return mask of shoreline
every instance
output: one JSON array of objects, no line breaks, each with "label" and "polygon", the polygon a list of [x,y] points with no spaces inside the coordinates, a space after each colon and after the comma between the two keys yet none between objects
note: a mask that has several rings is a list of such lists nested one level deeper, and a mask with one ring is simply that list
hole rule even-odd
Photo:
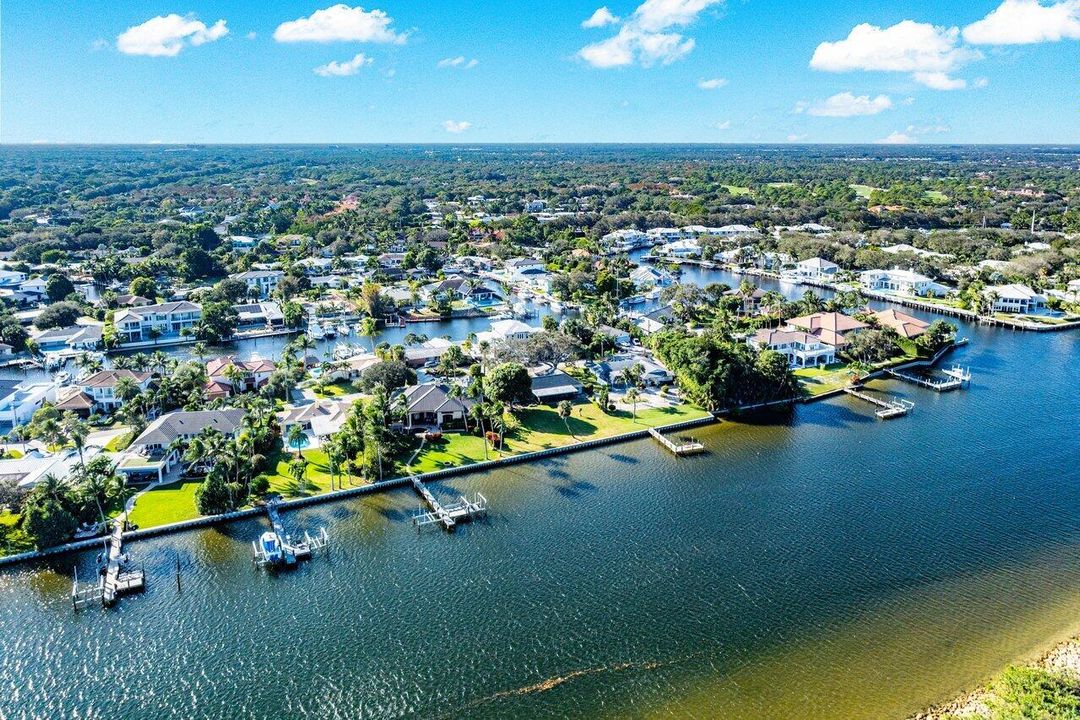
[{"label": "shoreline", "polygon": [[[987,703],[994,698],[993,683],[1004,673],[1007,667],[989,680],[949,701],[934,705],[910,716],[906,720],[957,720],[961,718],[970,718],[974,720],[984,717],[989,708]],[[1031,668],[1064,675],[1073,680],[1080,681],[1080,635],[1058,643],[1031,662],[1015,663],[1018,667]]]},{"label": "shoreline", "polygon": [[[724,417],[786,405],[807,404],[836,397],[844,392],[841,388],[816,395],[791,398],[729,409],[676,423],[575,442],[552,448],[516,454],[501,458],[456,466],[414,475],[406,474],[361,486],[279,501],[278,509],[285,510],[332,502],[406,486],[416,477],[425,482],[497,468],[649,437],[649,430],[664,433],[716,423]],[[266,513],[263,505],[216,515],[199,517],[188,520],[123,532],[124,541],[186,531],[258,516]],[[108,537],[103,535],[49,548],[0,557],[0,568],[85,550],[98,546]],[[943,348],[930,358],[910,361],[877,369],[863,379],[869,379],[881,376],[889,369],[903,369],[911,367],[932,367],[953,349],[968,344],[964,337]]]}]

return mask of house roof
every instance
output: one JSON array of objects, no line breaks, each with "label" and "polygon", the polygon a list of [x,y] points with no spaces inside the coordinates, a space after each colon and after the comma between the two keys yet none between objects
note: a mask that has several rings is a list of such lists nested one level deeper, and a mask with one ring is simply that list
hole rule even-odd
[{"label": "house roof", "polygon": [[231,356],[223,356],[211,360],[207,362],[206,370],[209,377],[223,375],[227,367],[231,366],[235,366],[243,371],[253,373],[268,373],[273,371],[277,367],[273,361],[260,358],[253,358],[250,360],[237,360]]},{"label": "house roof", "polygon": [[843,333],[865,329],[867,325],[847,315],[836,312],[823,312],[792,319],[787,323],[791,326],[804,329],[825,342],[839,347],[847,343]]},{"label": "house roof", "polygon": [[150,424],[136,440],[132,442],[132,447],[154,445],[167,446],[179,437],[196,435],[206,428],[211,428],[226,434],[233,434],[239,426],[245,414],[244,410],[237,408],[229,408],[218,410],[194,411],[176,411],[160,417]]},{"label": "house roof", "polygon": [[891,328],[903,337],[911,339],[925,332],[930,325],[926,322],[902,312],[890,308],[873,314],[873,316],[882,326]]},{"label": "house roof", "polygon": [[760,329],[753,336],[754,342],[761,347],[774,347],[795,342],[807,345],[817,344],[822,342],[820,338],[804,331],[777,329]]},{"label": "house roof", "polygon": [[533,394],[542,401],[545,397],[555,397],[580,393],[583,389],[582,384],[575,378],[560,370],[555,370],[550,372],[532,377],[531,387]]},{"label": "house roof", "polygon": [[102,370],[81,381],[80,386],[92,388],[97,387],[102,388],[115,387],[120,379],[125,378],[129,378],[139,385],[143,384],[151,377],[150,373],[133,371],[124,369],[116,370]]},{"label": "house roof", "polygon": [[148,315],[159,314],[171,314],[179,312],[186,312],[201,311],[201,307],[197,304],[187,301],[174,301],[170,302],[143,306],[137,308],[122,310],[115,315],[114,322],[119,322],[124,319],[130,318],[143,319]]},{"label": "house roof", "polygon": [[75,387],[65,388],[58,392],[58,398],[55,406],[57,410],[67,411],[88,410],[92,409],[94,402],[93,398],[83,391]]},{"label": "house roof", "polygon": [[449,396],[449,387],[440,383],[427,383],[419,385],[407,387],[400,393],[404,396],[408,412],[413,413],[433,413],[445,411],[467,411],[474,403],[470,398],[453,398]]}]

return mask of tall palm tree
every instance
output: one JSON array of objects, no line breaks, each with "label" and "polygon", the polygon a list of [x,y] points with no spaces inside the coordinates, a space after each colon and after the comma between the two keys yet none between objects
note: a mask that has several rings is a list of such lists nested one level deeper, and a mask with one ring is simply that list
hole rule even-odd
[{"label": "tall palm tree", "polygon": [[360,324],[361,328],[359,334],[362,337],[367,337],[370,341],[373,355],[375,351],[374,343],[374,339],[377,334],[377,327],[375,319],[372,317],[364,317]]},{"label": "tall palm tree", "polygon": [[301,456],[301,450],[307,439],[306,433],[302,425],[298,423],[293,423],[287,432],[287,441],[290,447],[296,447],[297,458]]},{"label": "tall palm tree", "polygon": [[636,422],[636,406],[640,399],[641,399],[640,392],[636,387],[630,387],[625,393],[623,397],[623,402],[632,405],[632,417]]},{"label": "tall palm tree", "polygon": [[205,342],[199,341],[191,345],[191,354],[199,360],[200,364],[205,365],[207,357],[209,356],[209,349]]},{"label": "tall palm tree", "polygon": [[84,454],[85,441],[90,432],[89,425],[73,413],[69,411],[64,414],[62,422],[62,428],[64,433],[71,441],[74,445],[78,453],[80,461],[80,467],[84,475],[86,470]]}]

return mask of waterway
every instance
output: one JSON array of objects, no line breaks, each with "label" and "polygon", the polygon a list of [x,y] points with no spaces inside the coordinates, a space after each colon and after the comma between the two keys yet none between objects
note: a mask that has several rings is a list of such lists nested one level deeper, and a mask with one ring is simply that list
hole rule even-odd
[{"label": "waterway", "polygon": [[677,461],[648,439],[435,484],[442,498],[480,490],[491,500],[491,518],[449,534],[432,529],[417,534],[409,519],[418,502],[410,489],[289,513],[285,521],[297,528],[327,527],[332,551],[294,572],[272,575],[251,566],[251,544],[267,523],[254,521],[134,543],[129,549],[147,571],[148,590],[110,610],[71,611],[69,596],[72,565],[91,573],[92,553],[0,572],[0,717],[7,718],[458,718],[900,718],[976,684],[1016,658],[1028,657],[1080,629],[1080,382],[1080,338],[1071,333],[1034,334],[962,325],[972,342],[952,357],[975,373],[971,389],[941,395],[889,379],[875,384],[917,403],[909,416],[882,423],[860,401],[845,397],[798,407],[793,413],[728,421],[698,432],[710,453]]}]

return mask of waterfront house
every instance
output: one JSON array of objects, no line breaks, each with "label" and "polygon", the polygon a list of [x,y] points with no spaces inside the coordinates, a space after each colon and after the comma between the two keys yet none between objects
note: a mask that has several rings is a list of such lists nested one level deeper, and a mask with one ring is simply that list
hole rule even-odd
[{"label": "waterfront house", "polygon": [[983,292],[988,297],[993,298],[992,308],[993,312],[1012,313],[1017,314],[1038,313],[1046,308],[1046,296],[1035,291],[1026,285],[1020,284],[1010,284],[987,287]]},{"label": "waterfront house", "polygon": [[622,354],[613,356],[591,367],[601,381],[613,387],[621,387],[625,385],[623,372],[634,365],[640,365],[642,384],[646,386],[658,386],[672,382],[674,377],[669,370],[653,358],[642,355],[630,354]]},{"label": "waterfront house", "polygon": [[172,338],[179,337],[183,331],[193,327],[201,320],[201,307],[197,304],[187,301],[177,301],[117,311],[113,318],[120,344],[149,341],[159,338]]},{"label": "waterfront house", "polygon": [[544,265],[540,260],[530,257],[508,259],[505,264],[506,278],[509,282],[514,282],[531,281],[533,277],[547,274]]},{"label": "waterfront house", "polygon": [[0,271],[0,288],[16,288],[28,279],[25,272],[4,269]]},{"label": "waterfront house", "polygon": [[253,391],[265,385],[276,367],[275,362],[258,358],[247,360],[238,360],[230,355],[209,360],[206,365],[208,396],[212,399],[218,397],[226,397],[234,394]]},{"label": "waterfront house", "polygon": [[575,399],[583,393],[583,386],[577,379],[558,369],[547,368],[532,375],[531,385],[533,394],[539,403],[554,403],[562,400]]},{"label": "waterfront house", "polygon": [[450,347],[457,344],[444,338],[432,338],[416,347],[409,347],[405,349],[405,361],[408,366],[414,368],[434,365]]},{"label": "waterfront house", "polygon": [[206,429],[213,429],[227,436],[235,437],[241,425],[245,412],[237,407],[215,410],[193,411],[175,411],[157,418],[133,441],[117,466],[117,471],[131,478],[149,478],[159,481],[180,461],[181,453],[176,441],[188,441],[197,436]]},{"label": "waterfront house", "polygon": [[508,319],[492,322],[490,331],[481,332],[477,334],[477,342],[492,342],[502,340],[523,340],[541,330],[518,320]]},{"label": "waterfront house", "polygon": [[[347,418],[353,402],[325,399],[304,405],[288,407],[277,416],[282,430],[282,437],[286,439],[293,425],[299,425],[309,437],[321,440],[331,437],[339,431]],[[285,449],[296,450],[294,446]]]},{"label": "waterfront house", "polygon": [[243,282],[248,286],[249,295],[264,298],[269,297],[276,289],[286,274],[280,270],[251,270],[229,276],[232,278]]},{"label": "waterfront house", "polygon": [[795,263],[793,270],[789,274],[795,281],[829,282],[834,280],[839,270],[839,265],[819,257],[815,257]]},{"label": "waterfront house", "polygon": [[801,330],[777,329],[760,329],[747,340],[748,344],[758,350],[772,350],[785,356],[790,367],[795,368],[811,367],[835,363],[836,347],[826,343],[816,336]]},{"label": "waterfront house", "polygon": [[839,348],[848,343],[848,338],[869,326],[845,314],[834,312],[821,312],[788,320],[788,326],[794,329],[802,330],[815,336],[825,343]]},{"label": "waterfront house", "polygon": [[473,399],[451,397],[449,386],[441,383],[426,383],[414,386],[410,386],[396,392],[394,397],[401,397],[406,409],[404,427],[410,430],[417,428],[433,428],[444,429],[464,426],[466,416],[474,404]]},{"label": "waterfront house", "polygon": [[55,383],[47,381],[26,381],[13,386],[6,395],[0,399],[0,423],[11,426],[23,424],[30,420],[34,412],[40,408],[47,402],[51,403],[55,402],[58,387]]},{"label": "waterfront house", "polygon": [[860,282],[867,290],[920,297],[941,297],[948,294],[949,288],[936,282],[924,275],[909,270],[895,269],[877,269],[860,272]]},{"label": "waterfront house", "polygon": [[743,292],[741,288],[732,289],[725,293],[726,296],[738,298],[740,302],[739,314],[745,316],[751,316],[759,314],[761,307],[761,303],[765,295],[765,291],[758,287],[754,287],[747,292]]},{"label": "waterfront house", "polygon": [[101,325],[73,325],[62,328],[53,328],[42,332],[34,337],[38,349],[43,353],[71,351],[85,351],[96,350],[101,345],[103,330]]},{"label": "waterfront house", "polygon": [[601,245],[612,253],[622,253],[650,246],[652,242],[649,235],[635,229],[619,229],[606,234],[601,239]]},{"label": "waterfront house", "polygon": [[624,330],[607,325],[602,325],[597,329],[598,333],[609,338],[611,342],[620,347],[629,347],[632,343],[632,337],[629,332]]},{"label": "waterfront house", "polygon": [[284,317],[282,309],[277,302],[265,301],[265,302],[234,305],[234,309],[237,313],[237,330],[241,331],[248,330],[255,330],[267,328],[271,329],[284,327]]},{"label": "waterfront house", "polygon": [[655,250],[655,254],[678,259],[695,258],[701,256],[701,248],[696,238],[688,238],[683,240],[679,240],[662,246]]},{"label": "waterfront house", "polygon": [[151,373],[139,372],[123,369],[102,370],[76,383],[77,393],[66,392],[62,400],[57,399],[57,408],[61,410],[69,410],[79,413],[90,412],[111,413],[120,408],[124,402],[116,393],[117,386],[122,379],[130,379],[141,392],[147,390],[152,380]]},{"label": "waterfront house", "polygon": [[671,285],[674,281],[670,273],[664,270],[648,266],[639,266],[630,272],[629,278],[634,285],[640,290],[646,290],[658,287],[662,288]]},{"label": "waterfront house", "polygon": [[902,337],[912,339],[924,333],[929,328],[929,323],[894,309],[890,308],[873,314],[872,316],[882,328],[890,328]]}]

